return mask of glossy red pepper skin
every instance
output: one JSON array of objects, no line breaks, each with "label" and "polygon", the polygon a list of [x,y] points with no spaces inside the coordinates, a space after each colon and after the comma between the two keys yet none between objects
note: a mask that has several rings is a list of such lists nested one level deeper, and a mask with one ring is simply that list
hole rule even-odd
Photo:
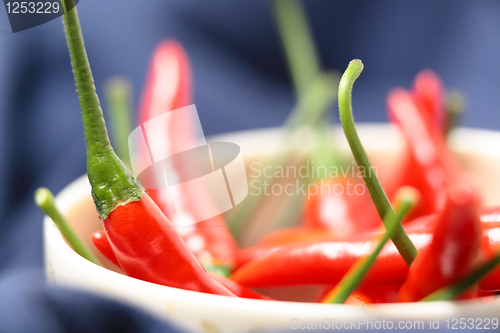
[{"label": "glossy red pepper skin", "polygon": [[[189,61],[186,53],[180,44],[172,40],[168,40],[159,44],[153,54],[139,114],[139,120],[141,124],[168,111],[175,110],[191,104],[191,77]],[[199,222],[181,229],[181,233],[188,247],[204,266],[207,270],[228,276],[235,263],[237,245],[221,216],[216,216],[207,220]],[[188,192],[179,194],[185,198],[186,207],[175,207],[162,190],[148,189],[149,195],[158,205],[165,215],[171,219],[176,210],[184,209],[176,212],[185,216],[195,216],[199,206],[190,199],[192,195]],[[196,134],[192,124],[192,119],[185,117],[175,117],[168,129],[169,137],[165,138],[170,144],[166,146],[176,151],[175,145],[195,140]],[[174,164],[175,171],[182,177],[184,166]],[[141,156],[149,156],[149,151],[143,151]]]},{"label": "glossy red pepper skin", "polygon": [[350,178],[335,178],[327,181],[326,184],[331,191],[324,193],[318,192],[317,194],[309,196],[305,206],[303,221],[303,226],[311,228],[324,228],[333,233],[344,236],[360,232],[365,232],[371,229],[374,229],[381,225],[381,222],[376,209],[369,195],[368,191],[364,189],[363,195],[357,195],[354,190],[357,184],[364,186],[362,179],[358,180]]},{"label": "glossy red pepper skin", "polygon": [[104,230],[100,230],[95,232],[91,235],[91,239],[94,245],[99,251],[102,255],[116,266],[121,268],[119,263],[112,249],[106,234]]},{"label": "glossy red pepper skin", "polygon": [[[315,242],[322,241],[347,241],[366,240],[369,234],[373,237],[373,233],[380,231],[369,230],[366,232],[353,235],[339,235],[324,228],[311,228],[300,227],[296,228],[282,229],[266,235],[257,245],[238,250],[236,269],[251,261],[256,259],[276,250],[278,247],[296,243]],[[405,223],[405,231],[412,232],[419,230],[423,230],[432,228],[435,220],[435,215],[427,215]]]},{"label": "glossy red pepper skin", "polygon": [[[244,265],[234,272],[231,279],[249,287],[264,287],[315,284],[335,284],[340,280],[356,260],[360,257],[368,254],[374,233],[367,233],[342,240],[337,239],[300,242],[272,248],[268,246],[261,250],[258,257]],[[405,280],[408,272],[408,268],[392,243],[386,245],[366,276],[361,287],[373,284],[402,284]],[[500,244],[500,206],[486,210],[481,215],[481,224],[483,229],[482,240],[482,247],[485,252],[486,256],[491,256]],[[405,229],[419,251],[425,251],[431,242],[438,215],[425,216],[405,224]],[[500,266],[480,281],[479,287],[484,290],[500,290]],[[259,251],[259,245],[254,250]]]},{"label": "glossy red pepper skin", "polygon": [[[480,258],[481,248],[482,229],[478,211],[478,196],[469,184],[461,183],[452,186],[446,190],[446,196],[444,209],[438,216],[434,230],[434,235],[430,244],[426,249],[421,251],[410,267],[407,278],[400,291],[397,301],[406,302],[418,301],[436,290],[456,282],[476,267]],[[468,292],[466,297],[472,297],[473,293]]]},{"label": "glossy red pepper skin", "polygon": [[[373,234],[368,234],[364,237],[358,236],[356,240],[324,240],[302,243],[296,243],[272,249],[262,256],[242,266],[233,273],[230,279],[249,287],[264,287],[315,284],[336,284],[356,261],[360,257],[368,254],[372,244]],[[384,248],[364,279],[362,283],[398,283],[403,282],[408,268],[392,243]],[[426,248],[432,237],[430,230],[426,232],[422,230],[418,233],[409,233],[409,237],[418,249]]]},{"label": "glossy red pepper skin", "polygon": [[180,234],[149,196],[144,192],[141,201],[130,202],[115,208],[103,222],[104,227],[114,253],[120,266],[127,275],[141,280],[177,288],[207,293],[230,296],[235,296],[217,282],[213,280],[193,254],[188,251]]},{"label": "glossy red pepper skin", "polygon": [[[257,292],[243,286],[235,282],[224,277],[214,273],[210,273],[211,277],[231,292],[237,297],[255,299],[270,300],[272,299]],[[106,258],[112,262],[117,266],[121,268],[119,263],[115,255],[107,237],[104,231],[103,230],[97,231],[92,234],[92,240],[94,244],[97,248]]]},{"label": "glossy red pepper skin", "polygon": [[440,209],[439,199],[443,189],[457,181],[461,174],[460,166],[448,148],[441,131],[438,131],[436,126],[429,126],[433,123],[429,113],[421,112],[409,92],[402,89],[395,89],[390,92],[387,101],[390,118],[400,129],[406,139],[408,147],[408,156],[405,167],[399,186],[408,185],[414,187],[420,191],[422,195],[421,203],[416,207],[411,216],[415,217],[430,214],[436,212]]},{"label": "glossy red pepper skin", "polygon": [[[499,250],[499,245],[497,241],[500,237],[500,227],[489,227],[494,226],[500,222],[500,207],[491,207],[482,210],[481,215],[481,219],[483,227],[483,236],[481,244],[482,252],[487,260],[491,259],[495,253]],[[479,289],[483,291],[500,291],[500,287],[499,283],[500,279],[500,267],[497,267],[480,281],[479,285]]]},{"label": "glossy red pepper skin", "polygon": [[373,285],[365,287],[360,289],[360,293],[361,292],[371,299],[373,303],[392,303],[396,302],[399,291],[401,287],[401,284],[379,284],[377,285]]},{"label": "glossy red pepper skin", "polygon": [[236,257],[235,269],[236,269],[253,260],[264,255],[280,246],[296,242],[311,240],[316,240],[320,237],[326,236],[327,239],[331,234],[323,228],[319,229],[299,227],[297,228],[281,229],[264,236],[261,240],[258,245],[241,249],[238,249]]}]

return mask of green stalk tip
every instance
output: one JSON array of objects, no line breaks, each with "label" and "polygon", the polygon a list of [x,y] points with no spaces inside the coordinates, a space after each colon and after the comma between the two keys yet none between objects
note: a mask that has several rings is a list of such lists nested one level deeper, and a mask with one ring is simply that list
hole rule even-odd
[{"label": "green stalk tip", "polygon": [[35,191],[35,202],[37,205],[37,206],[41,207],[46,204],[46,203],[54,200],[54,199],[51,192],[46,188],[45,187],[41,187]]},{"label": "green stalk tip", "polygon": [[92,252],[81,239],[64,217],[56,206],[53,194],[46,188],[41,188],[37,189],[34,196],[36,205],[42,209],[54,222],[63,236],[78,254],[88,260],[98,265],[102,266],[102,265]]}]

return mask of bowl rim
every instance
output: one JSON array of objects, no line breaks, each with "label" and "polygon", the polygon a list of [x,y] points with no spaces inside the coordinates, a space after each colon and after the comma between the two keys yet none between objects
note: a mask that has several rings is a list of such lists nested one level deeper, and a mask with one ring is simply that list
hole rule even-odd
[{"label": "bowl rim", "polygon": [[[370,304],[363,308],[351,305],[296,302],[282,301],[271,301],[227,297],[174,288],[144,281],[123,275],[92,263],[77,254],[65,241],[62,235],[49,217],[44,216],[44,238],[51,242],[51,246],[59,249],[58,254],[75,263],[88,273],[119,281],[161,296],[167,294],[169,299],[190,300],[195,299],[197,305],[203,304],[212,307],[230,308],[244,310],[246,314],[269,315],[287,312],[291,317],[299,311],[301,317],[313,316],[317,317],[318,313],[330,313],[336,316],[349,315],[347,316],[365,315],[368,308],[371,314],[388,317],[414,317],[417,313],[419,318],[425,316],[434,318],[450,316],[459,312],[468,313],[472,311],[478,314],[494,311],[500,312],[500,299],[486,302],[479,300],[443,301],[421,303],[417,302],[413,303]],[[500,145],[500,132],[488,130],[459,128],[454,132],[451,138],[455,151],[477,153],[477,143],[486,140],[491,143],[492,137]],[[66,186],[56,197],[56,201],[63,214],[68,213],[68,207],[72,207],[89,195],[91,188],[85,173]],[[228,133],[211,137],[211,141],[227,140],[233,142],[236,136],[242,137],[267,134],[275,135],[280,131],[279,127],[266,129],[252,130]],[[373,131],[387,130],[390,126],[386,124],[371,123],[357,125],[361,136]],[[493,153],[488,149],[484,149],[485,154]],[[500,155],[497,151],[496,156]],[[487,145],[491,147],[496,145]]]}]

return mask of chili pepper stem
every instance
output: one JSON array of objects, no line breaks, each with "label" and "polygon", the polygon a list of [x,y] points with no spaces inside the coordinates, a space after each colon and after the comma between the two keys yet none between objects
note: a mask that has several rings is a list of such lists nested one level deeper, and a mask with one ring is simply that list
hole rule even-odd
[{"label": "chili pepper stem", "polygon": [[102,265],[92,252],[80,238],[59,210],[55,204],[55,201],[52,193],[46,188],[38,188],[35,193],[35,202],[54,222],[62,234],[77,253],[86,259],[98,265],[102,266]]},{"label": "chili pepper stem", "polygon": [[[344,131],[355,159],[358,166],[362,167],[366,170],[374,170],[358,136],[355,125],[352,112],[352,89],[354,83],[359,76],[363,69],[363,63],[358,58],[350,62],[340,81],[338,93],[338,98],[340,118]],[[396,215],[377,177],[371,172],[365,172],[363,176],[367,187],[381,219],[383,220],[388,215]],[[391,238],[406,264],[410,266],[418,251],[410,239],[401,225],[397,225],[395,233]]]},{"label": "chili pepper stem", "polygon": [[446,99],[446,106],[447,112],[446,112],[445,135],[446,136],[455,128],[457,127],[464,113],[466,106],[466,99],[464,95],[459,91],[451,91],[448,95]]},{"label": "chili pepper stem", "polygon": [[[80,103],[87,150],[87,172],[92,188],[93,199],[101,218],[106,219],[110,212],[117,206],[124,203],[141,200],[143,189],[128,169],[116,155],[110,143],[99,100],[96,91],[92,74],[88,60],[81,30],[76,6],[67,12],[65,1],[62,1],[64,11],[63,20]],[[112,180],[113,185],[109,186]]]},{"label": "chili pepper stem", "polygon": [[[321,121],[323,113],[336,97],[335,94],[331,93],[331,88],[336,81],[334,76],[329,72],[316,78],[313,83],[308,88],[304,96],[300,99],[291,115],[286,121],[285,126],[288,130],[287,137],[287,142],[280,153],[267,159],[263,164],[265,166],[270,166],[274,169],[278,166],[284,166],[292,160],[297,148],[289,142],[292,141],[295,135],[301,135],[296,131],[300,126],[305,124],[315,126]],[[256,183],[259,189],[260,195],[250,195],[240,204],[227,213],[226,220],[235,238],[240,238],[240,234],[245,224],[261,203],[264,198],[264,181],[266,180],[272,185],[276,180],[274,177],[268,178],[262,172]]]},{"label": "chili pepper stem", "polygon": [[290,73],[298,96],[303,95],[313,81],[320,73],[320,66],[317,53],[306,17],[301,3],[297,0],[272,0],[271,3],[285,53]]},{"label": "chili pepper stem", "polygon": [[395,215],[389,214],[384,218],[384,223],[387,227],[387,232],[381,237],[373,251],[366,257],[358,259],[358,260],[345,275],[342,279],[322,303],[341,304],[345,302],[351,293],[356,289],[387,242],[394,234],[397,229],[398,225],[401,226],[401,222],[414,205],[417,199],[417,198],[411,195],[407,193],[401,195],[400,199],[397,204],[398,209]]},{"label": "chili pepper stem", "polygon": [[131,109],[132,97],[132,85],[129,79],[120,76],[116,76],[107,80],[105,84],[105,92],[109,114],[111,120],[112,132],[111,132],[113,141],[117,154],[130,170],[131,167],[128,145],[128,137],[132,130],[131,121],[132,113]]},{"label": "chili pepper stem", "polygon": [[[293,136],[297,129],[304,125],[319,127],[324,121],[326,111],[336,97],[335,92],[331,92],[331,88],[338,80],[338,74],[331,72],[321,74],[320,63],[306,16],[300,2],[296,0],[272,0],[271,4],[290,73],[298,99],[298,103],[286,120],[284,125],[288,139]],[[227,220],[233,234],[238,239],[242,229],[251,216],[259,207],[263,199],[263,195],[249,196],[241,204],[226,215]],[[282,166],[293,157],[295,148],[288,144],[279,155],[268,160],[264,165],[277,166]],[[263,185],[258,185],[259,193],[263,193]],[[277,180],[273,177],[267,181],[272,184]],[[260,179],[256,184],[263,184],[264,179]],[[331,150],[327,154],[334,155]],[[275,218],[280,223],[279,216]]]},{"label": "chili pepper stem", "polygon": [[479,281],[493,269],[500,264],[500,248],[496,253],[494,257],[482,265],[463,279],[460,281],[450,286],[445,287],[438,290],[422,299],[421,301],[438,301],[451,300],[455,299]]}]

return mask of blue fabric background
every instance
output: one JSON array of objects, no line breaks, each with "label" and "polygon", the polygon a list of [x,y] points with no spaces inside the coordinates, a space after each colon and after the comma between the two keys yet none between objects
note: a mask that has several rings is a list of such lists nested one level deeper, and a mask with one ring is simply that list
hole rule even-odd
[{"label": "blue fabric background", "polygon": [[[168,331],[169,327],[135,309],[79,292],[45,286],[42,271],[42,215],[34,206],[32,196],[37,187],[46,186],[56,193],[72,180],[85,172],[85,149],[78,102],[61,22],[57,20],[23,32],[12,34],[4,11],[0,8],[0,332],[103,332],[113,330],[144,332]],[[127,76],[133,81],[136,105],[143,84],[150,54],[157,42],[166,37],[174,37],[184,45],[191,58],[195,82],[195,101],[206,134],[280,125],[294,104],[294,96],[268,4],[265,0],[144,0],[81,0],[78,7],[90,60],[99,94],[106,78],[118,74]],[[324,67],[342,71],[353,57],[364,60],[365,70],[356,84],[353,104],[357,121],[385,121],[385,98],[389,88],[398,85],[409,87],[415,74],[422,68],[433,68],[441,74],[446,85],[464,91],[468,96],[468,111],[463,121],[466,126],[500,129],[500,2],[492,0],[472,1],[399,1],[395,0],[361,1],[308,0],[306,4]]]}]

